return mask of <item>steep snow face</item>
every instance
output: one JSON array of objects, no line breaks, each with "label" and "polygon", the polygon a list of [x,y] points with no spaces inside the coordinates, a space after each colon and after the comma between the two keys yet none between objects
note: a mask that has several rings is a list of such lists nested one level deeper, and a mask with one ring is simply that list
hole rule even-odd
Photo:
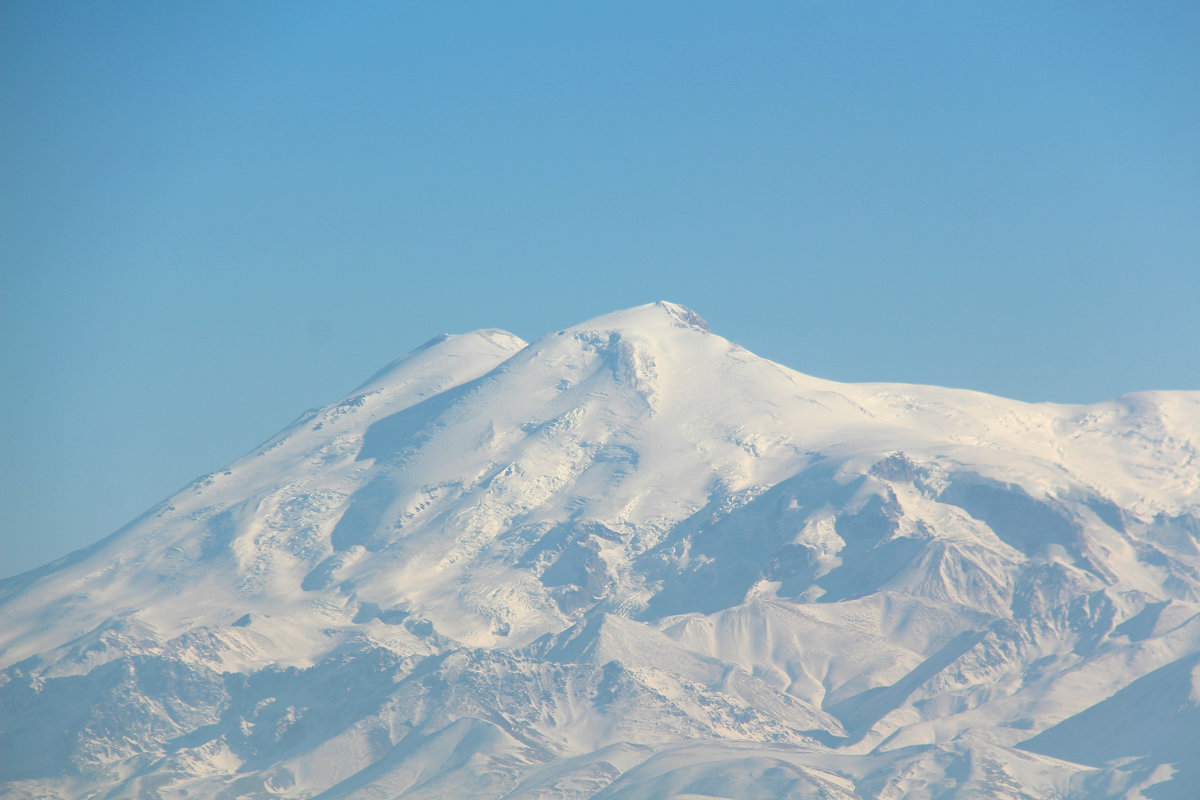
[{"label": "steep snow face", "polygon": [[[110,621],[136,616],[145,625],[173,636],[203,625],[222,625],[252,610],[258,614],[308,614],[295,635],[308,636],[307,624],[319,617],[299,587],[311,564],[330,550],[330,534],[350,498],[370,480],[357,458],[365,431],[373,422],[459,387],[498,366],[526,345],[521,339],[503,331],[478,331],[467,335],[438,337],[385,368],[348,397],[324,409],[308,411],[284,431],[223,471],[202,477],[109,538],[40,569],[0,582],[0,663],[8,664],[57,646]],[[280,638],[279,659],[304,661],[312,648],[286,636]]]},{"label": "steep snow face", "polygon": [[100,788],[120,796],[405,797],[629,797],[750,796],[774,797],[1073,796],[1200,791],[1200,773],[1174,765],[1196,715],[1183,714],[1169,737],[1128,736],[1083,758],[1075,731],[1129,713],[1154,686],[1192,698],[1191,668],[1200,645],[1200,392],[1142,393],[1091,406],[1030,404],[940,387],[829,383],[763,360],[717,335],[690,309],[659,302],[601,317],[530,343],[496,329],[437,338],[386,367],[340,402],[312,412],[226,470],[204,477],[101,543],[0,586],[0,796],[86,796]]}]

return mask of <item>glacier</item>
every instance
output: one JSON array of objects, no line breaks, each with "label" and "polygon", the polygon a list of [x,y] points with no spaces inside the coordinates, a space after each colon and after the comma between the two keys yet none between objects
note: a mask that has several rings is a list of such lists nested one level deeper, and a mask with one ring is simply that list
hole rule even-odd
[{"label": "glacier", "polygon": [[1200,391],[1142,392],[1091,405],[1031,404],[954,388],[820,380],[761,358],[719,336],[687,308],[663,301],[600,317],[528,343],[500,329],[440,336],[388,365],[337,403],[310,411],[245,457],[189,486],[97,544],[0,583],[0,798],[585,798],[633,800],[720,798],[1196,798],[1200,787]]}]

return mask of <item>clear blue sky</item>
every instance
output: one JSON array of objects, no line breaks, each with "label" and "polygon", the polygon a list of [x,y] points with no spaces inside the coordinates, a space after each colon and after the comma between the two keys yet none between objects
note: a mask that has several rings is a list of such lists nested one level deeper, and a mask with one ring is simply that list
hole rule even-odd
[{"label": "clear blue sky", "polygon": [[961,386],[1028,400],[1095,401],[1135,390],[1200,389],[1200,3],[778,3],[8,2],[0,3],[0,576],[20,572],[106,535],[185,483],[238,457],[308,408],[334,401],[384,363],[440,332],[500,326],[528,339],[605,312],[662,298],[690,305],[727,338],[804,372],[843,381],[882,380]]}]

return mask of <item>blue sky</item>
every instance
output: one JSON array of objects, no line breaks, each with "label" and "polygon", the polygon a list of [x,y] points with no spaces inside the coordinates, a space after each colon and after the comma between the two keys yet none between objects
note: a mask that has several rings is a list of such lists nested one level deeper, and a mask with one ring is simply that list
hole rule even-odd
[{"label": "blue sky", "polygon": [[666,298],[695,308],[718,332],[760,354],[819,377],[955,385],[1034,401],[1089,402],[1143,389],[1200,389],[1200,4],[1182,3],[310,3],[10,2],[0,5],[0,370],[0,576],[20,572],[104,536],[196,476],[231,462],[309,407],[334,401],[384,363],[440,332],[500,326],[528,339],[618,308]]}]

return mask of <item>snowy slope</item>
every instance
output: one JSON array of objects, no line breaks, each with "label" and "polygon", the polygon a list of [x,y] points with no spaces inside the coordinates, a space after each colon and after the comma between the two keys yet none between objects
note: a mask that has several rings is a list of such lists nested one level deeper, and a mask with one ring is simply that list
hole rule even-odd
[{"label": "snowy slope", "polygon": [[1200,797],[1200,671],[1200,392],[1146,392],[1087,407],[1026,403],[942,387],[824,382],[759,358],[713,333],[691,310],[660,302],[608,315],[530,343],[495,329],[438,338],[386,367],[339,403],[312,412],[227,469],[201,479],[104,541],[0,586],[0,797],[598,797]]}]

